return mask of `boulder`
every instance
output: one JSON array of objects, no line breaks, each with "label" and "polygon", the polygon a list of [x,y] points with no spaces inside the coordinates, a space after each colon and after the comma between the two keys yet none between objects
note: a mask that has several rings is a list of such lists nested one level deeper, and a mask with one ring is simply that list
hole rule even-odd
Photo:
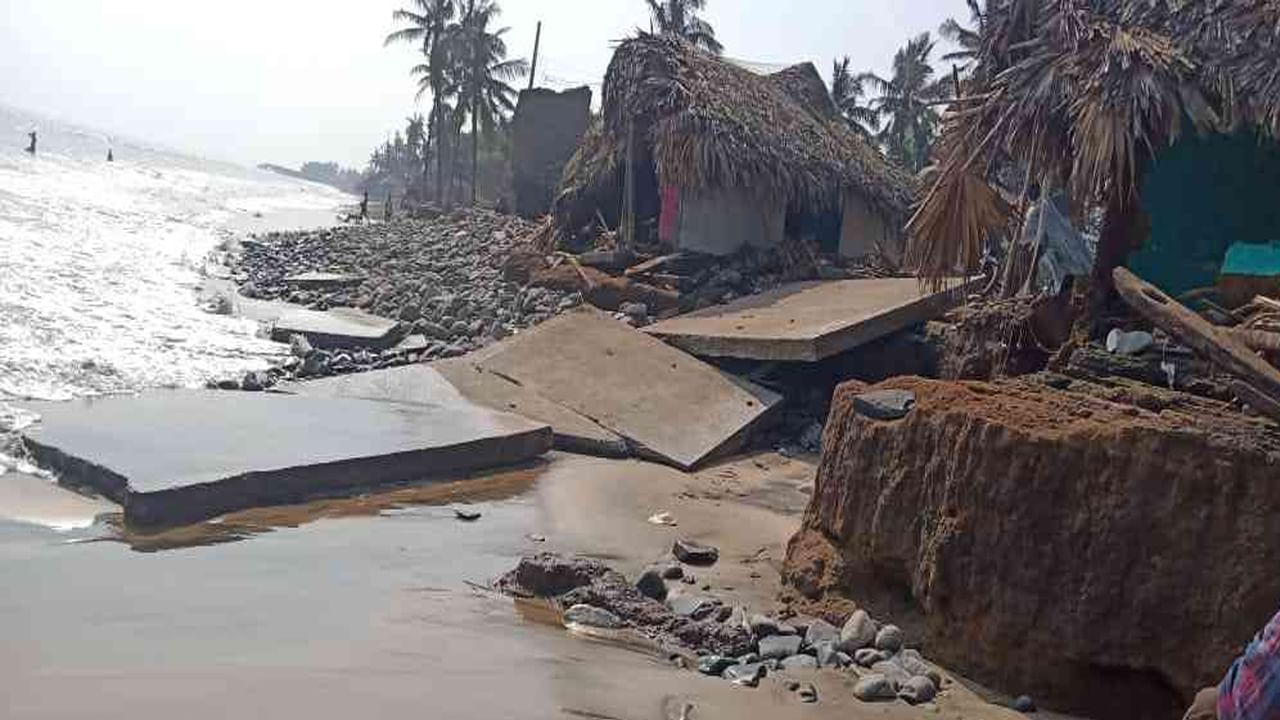
[{"label": "boulder", "polygon": [[821,643],[834,644],[840,638],[840,631],[829,623],[820,619],[815,619],[809,623],[804,636],[804,645],[807,647],[814,647]]},{"label": "boulder", "polygon": [[759,640],[759,654],[764,660],[773,659],[780,660],[798,654],[801,648],[802,640],[799,636],[793,635],[787,636],[775,635]]},{"label": "boulder", "polygon": [[899,688],[898,697],[913,705],[930,702],[937,696],[937,688],[931,679],[921,676],[916,676],[909,679]]},{"label": "boulder", "polygon": [[875,645],[876,649],[892,654],[900,650],[903,644],[903,634],[900,628],[895,625],[887,625],[879,630],[875,639]]},{"label": "boulder", "polygon": [[867,702],[891,701],[897,698],[897,690],[889,680],[883,675],[872,674],[861,678],[855,685],[853,693],[858,699]]},{"label": "boulder", "polygon": [[659,602],[665,601],[668,591],[664,580],[660,571],[655,569],[651,569],[644,572],[636,582],[637,589],[644,595]]},{"label": "boulder", "polygon": [[848,653],[854,653],[873,644],[875,640],[877,632],[876,626],[870,615],[863,610],[856,610],[850,616],[841,630],[839,642],[839,649]]},{"label": "boulder", "polygon": [[606,610],[585,604],[578,604],[568,609],[564,614],[564,620],[566,624],[605,629],[614,629],[622,627],[624,623],[618,616]]},{"label": "boulder", "polygon": [[1032,693],[1046,705],[1098,719],[1179,717],[1198,689],[1218,682],[1239,651],[1280,607],[1280,545],[1275,542],[1280,515],[1280,436],[1270,424],[1215,402],[1139,384],[1098,385],[1079,380],[1050,387],[1051,378],[1031,377],[987,383],[894,378],[876,389],[912,391],[917,402],[910,414],[895,423],[870,419],[854,406],[865,387],[842,387],[835,392],[814,492],[801,529],[789,544],[783,577],[798,597],[797,610],[856,603],[907,623],[935,660],[998,690]]},{"label": "boulder", "polygon": [[688,540],[682,539],[676,541],[673,545],[673,553],[676,558],[685,564],[706,566],[715,564],[720,556],[717,548]]},{"label": "boulder", "polygon": [[780,669],[792,671],[818,669],[818,661],[812,656],[799,654],[783,658],[779,665]]}]

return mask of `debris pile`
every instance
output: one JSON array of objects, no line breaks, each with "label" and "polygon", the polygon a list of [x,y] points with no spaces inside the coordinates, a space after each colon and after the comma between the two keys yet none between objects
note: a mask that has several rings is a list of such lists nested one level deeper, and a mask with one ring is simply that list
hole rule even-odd
[{"label": "debris pile", "polygon": [[[782,618],[750,613],[745,607],[727,605],[711,595],[691,589],[697,582],[677,561],[647,570],[634,583],[599,561],[545,553],[521,559],[517,567],[495,582],[497,589],[518,597],[546,599],[559,609],[567,628],[592,633],[619,631],[636,633],[685,667],[746,687],[756,687],[769,674],[828,669],[850,673],[858,680],[853,694],[866,702],[901,699],[913,704],[930,703],[950,682],[916,650],[906,647],[903,630],[894,625],[881,625],[863,610],[855,610],[836,625],[817,617]],[[719,556],[715,549],[687,541],[676,541],[672,556],[699,565],[713,564]],[[818,701],[813,685],[789,684],[803,703]]]},{"label": "debris pile", "polygon": [[[509,260],[524,248],[523,239],[534,227],[533,223],[483,210],[466,210],[429,220],[404,220],[382,225],[347,225],[319,231],[274,233],[244,243],[243,251],[233,261],[232,269],[243,296],[256,299],[281,300],[318,310],[350,306],[405,323],[405,335],[422,335],[429,345],[420,354],[429,358],[459,355],[536,324],[581,303],[581,296],[545,288],[527,288],[510,277]],[[357,278],[358,282],[315,283],[298,280],[307,273],[317,272]]]}]

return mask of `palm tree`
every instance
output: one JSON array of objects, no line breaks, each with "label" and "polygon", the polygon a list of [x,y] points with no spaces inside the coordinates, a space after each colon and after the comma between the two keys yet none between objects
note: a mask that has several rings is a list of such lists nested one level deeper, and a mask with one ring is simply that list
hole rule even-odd
[{"label": "palm tree", "polygon": [[508,114],[514,110],[518,91],[508,83],[529,73],[528,63],[522,59],[508,60],[504,36],[510,28],[491,29],[490,25],[502,12],[494,0],[468,0],[468,6],[458,29],[460,70],[457,91],[459,98],[459,112],[469,115],[471,128],[472,173],[471,204],[476,204],[478,191],[479,133],[482,128],[486,137],[491,139]]},{"label": "palm tree", "polygon": [[939,28],[939,33],[941,37],[957,45],[959,49],[941,56],[944,61],[962,61],[966,67],[975,61],[980,53],[983,28],[985,24],[986,15],[977,0],[966,0],[971,16],[972,28],[963,26],[954,18],[947,19]]},{"label": "palm tree", "polygon": [[867,140],[872,139],[880,123],[879,112],[869,104],[863,104],[866,94],[867,74],[852,74],[850,67],[850,58],[846,56],[833,62],[833,72],[831,90],[832,101],[851,129]]},{"label": "palm tree", "polygon": [[879,95],[873,99],[873,108],[887,121],[876,136],[889,157],[913,172],[919,172],[928,164],[931,146],[940,124],[940,115],[936,108],[937,102],[949,96],[945,82],[936,81],[929,59],[935,44],[927,31],[911,40],[894,55],[892,78],[886,79],[870,73],[865,77]]},{"label": "palm tree", "polygon": [[[413,9],[400,9],[393,12],[393,21],[407,25],[389,34],[385,40],[385,45],[401,42],[421,42],[425,62],[414,67],[410,72],[419,79],[418,97],[429,91],[432,95],[432,106],[427,141],[428,149],[434,136],[438,145],[443,129],[443,118],[441,112],[447,67],[450,60],[446,51],[446,43],[450,25],[456,13],[455,0],[413,0]],[[443,158],[437,152],[437,200],[441,201],[443,197]],[[430,160],[424,159],[424,171]]]},{"label": "palm tree", "polygon": [[723,51],[723,47],[716,38],[714,29],[708,22],[698,17],[697,13],[705,9],[706,0],[646,0],[651,14],[654,28],[661,34],[678,36],[697,46],[718,55]]}]

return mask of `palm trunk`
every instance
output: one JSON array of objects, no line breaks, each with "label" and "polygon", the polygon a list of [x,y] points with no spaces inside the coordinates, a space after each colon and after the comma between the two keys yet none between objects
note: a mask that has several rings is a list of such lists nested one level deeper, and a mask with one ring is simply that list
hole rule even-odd
[{"label": "palm trunk", "polygon": [[478,132],[477,105],[478,97],[473,96],[473,105],[471,115],[472,157],[472,172],[471,205],[476,206],[478,198],[478,185],[479,181],[478,170]]}]

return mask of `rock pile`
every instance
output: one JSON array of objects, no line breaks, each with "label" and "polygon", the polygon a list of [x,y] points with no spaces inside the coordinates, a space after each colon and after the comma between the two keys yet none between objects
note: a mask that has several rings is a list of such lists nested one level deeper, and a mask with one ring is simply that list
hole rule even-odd
[{"label": "rock pile", "polygon": [[[756,687],[769,674],[829,669],[855,673],[860,679],[854,695],[866,701],[902,699],[913,704],[931,702],[943,688],[943,677],[914,650],[905,648],[902,631],[894,625],[880,625],[863,611],[853,612],[839,628],[820,618],[794,618],[786,620],[748,612],[743,606],[729,607],[713,596],[666,588],[665,579],[681,580],[685,573],[673,571],[678,565],[646,571],[635,584],[599,561],[544,554],[523,558],[516,568],[495,582],[498,589],[517,596],[550,599],[561,609],[567,626],[605,631],[628,630],[637,632],[681,658],[684,652],[696,657],[688,662],[701,674],[715,676],[745,687]],[[791,684],[803,703],[818,701],[812,685]]]},{"label": "rock pile", "polygon": [[[350,225],[315,231],[273,233],[245,242],[242,251],[230,262],[242,295],[251,298],[286,301],[319,311],[337,307],[354,307],[404,322],[404,335],[421,335],[428,343],[420,353],[429,358],[463,354],[545,320],[582,302],[580,295],[543,288],[528,288],[510,273],[509,260],[524,248],[523,239],[535,226],[519,218],[473,208],[428,220],[404,220],[382,225]],[[289,281],[311,271],[353,276],[361,281],[327,286]]]}]

